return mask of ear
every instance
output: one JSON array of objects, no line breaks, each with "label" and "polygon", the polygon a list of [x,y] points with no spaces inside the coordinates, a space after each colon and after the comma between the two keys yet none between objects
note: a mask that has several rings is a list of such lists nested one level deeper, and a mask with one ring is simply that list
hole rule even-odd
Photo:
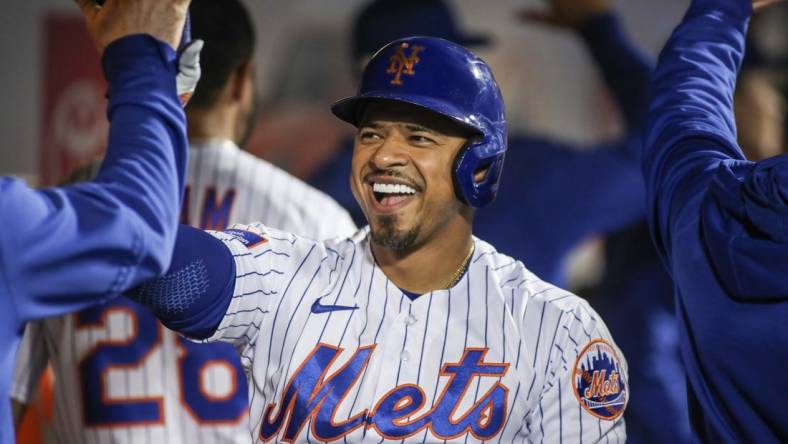
[{"label": "ear", "polygon": [[238,65],[231,75],[230,80],[230,93],[232,101],[241,101],[245,95],[251,92],[246,90],[252,87],[253,78],[252,60],[247,60]]},{"label": "ear", "polygon": [[477,185],[478,184],[482,183],[486,178],[489,172],[491,165],[492,164],[487,164],[477,169],[474,173],[474,181]]}]

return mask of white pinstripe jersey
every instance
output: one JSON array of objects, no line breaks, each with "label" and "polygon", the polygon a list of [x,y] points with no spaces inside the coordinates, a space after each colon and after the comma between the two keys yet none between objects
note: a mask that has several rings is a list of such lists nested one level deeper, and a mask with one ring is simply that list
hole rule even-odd
[{"label": "white pinstripe jersey", "polygon": [[316,242],[254,224],[214,234],[233,252],[236,265],[235,296],[211,341],[230,342],[237,348],[250,381],[250,428],[259,442],[420,442],[484,442],[507,443],[532,442],[625,442],[625,428],[622,414],[629,395],[625,362],[601,319],[584,301],[537,278],[519,262],[496,252],[489,244],[474,238],[475,249],[467,272],[453,288],[424,294],[412,301],[382,273],[369,250],[368,230],[362,230],[351,239]]},{"label": "white pinstripe jersey", "polygon": [[[28,403],[39,376],[49,360],[53,365],[56,380],[54,433],[59,443],[198,443],[248,442],[246,380],[234,349],[224,344],[200,345],[184,340],[160,325],[149,311],[124,298],[120,298],[108,304],[73,315],[30,324],[20,349],[12,397]],[[228,140],[192,145],[182,222],[206,228],[221,229],[237,221],[259,220],[314,238],[352,235],[355,227],[347,212],[327,196],[267,162],[242,151]]]}]

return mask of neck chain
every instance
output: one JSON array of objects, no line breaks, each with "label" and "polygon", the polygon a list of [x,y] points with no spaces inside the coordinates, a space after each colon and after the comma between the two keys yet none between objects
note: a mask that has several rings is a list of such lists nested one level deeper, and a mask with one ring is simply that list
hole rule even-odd
[{"label": "neck chain", "polygon": [[465,258],[457,269],[453,273],[448,281],[442,288],[448,289],[456,285],[461,278],[463,276],[469,265],[469,263],[474,251],[474,244],[472,243],[470,248]]}]

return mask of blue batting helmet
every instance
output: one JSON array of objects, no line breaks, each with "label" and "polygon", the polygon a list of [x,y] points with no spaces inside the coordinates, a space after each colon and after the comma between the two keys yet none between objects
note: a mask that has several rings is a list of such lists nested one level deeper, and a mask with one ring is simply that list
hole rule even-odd
[{"label": "blue batting helmet", "polygon": [[[447,40],[431,37],[408,37],[390,43],[378,51],[365,68],[360,88],[357,95],[336,102],[332,107],[333,113],[342,120],[358,126],[365,103],[380,99],[398,101],[422,107],[447,117],[476,134],[458,154],[453,166],[454,187],[457,195],[465,203],[476,208],[484,206],[493,200],[497,192],[507,144],[507,134],[503,100],[498,86],[488,65],[468,50]],[[487,170],[482,180],[476,181],[474,177],[478,171]]]}]

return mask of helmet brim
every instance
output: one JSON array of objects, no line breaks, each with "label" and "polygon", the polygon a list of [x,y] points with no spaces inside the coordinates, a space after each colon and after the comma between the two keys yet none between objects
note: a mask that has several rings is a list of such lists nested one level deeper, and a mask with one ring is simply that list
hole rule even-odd
[{"label": "helmet brim", "polygon": [[476,120],[474,116],[469,116],[451,103],[432,97],[415,94],[407,94],[378,91],[371,91],[364,94],[342,99],[332,104],[331,110],[334,115],[356,127],[359,127],[360,121],[363,117],[362,113],[367,104],[372,101],[385,100],[405,103],[426,109],[449,118],[465,128],[475,133],[484,134],[484,129],[480,121]]}]

